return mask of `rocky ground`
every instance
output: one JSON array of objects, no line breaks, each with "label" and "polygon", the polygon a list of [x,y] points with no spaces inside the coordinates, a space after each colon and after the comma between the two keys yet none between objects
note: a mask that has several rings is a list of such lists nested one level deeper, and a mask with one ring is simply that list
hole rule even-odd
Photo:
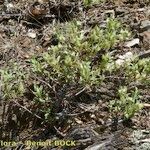
[{"label": "rocky ground", "polygon": [[[68,114],[66,109],[57,113],[57,118],[55,121],[43,123],[43,116],[38,113],[38,107],[31,100],[33,95],[27,91],[23,97],[4,103],[1,98],[1,105],[0,140],[7,141],[17,141],[17,145],[12,148],[17,150],[26,149],[51,149],[55,150],[68,149],[102,150],[122,149],[127,150],[131,149],[144,150],[149,150],[150,146],[150,84],[140,84],[132,82],[127,85],[129,89],[136,87],[140,90],[141,96],[141,100],[144,106],[142,110],[134,115],[134,117],[129,121],[124,121],[121,117],[113,118],[108,109],[108,101],[114,97],[117,86],[124,84],[124,75],[122,71],[118,76],[108,76],[99,89],[98,93],[89,92],[79,87],[73,87],[73,90],[69,87],[65,87],[65,92],[68,97],[75,101],[68,102],[65,98],[64,104],[70,113]],[[84,8],[81,1],[65,0],[61,2],[57,1],[40,0],[36,2],[29,0],[16,0],[10,1],[0,0],[0,67],[3,68],[10,65],[14,62],[18,62],[21,68],[27,67],[27,60],[46,51],[52,45],[57,45],[59,42],[55,36],[55,32],[53,28],[59,22],[63,24],[69,22],[75,18],[83,23],[87,27],[93,27],[97,25],[105,28],[106,19],[109,17],[115,18],[121,22],[125,28],[132,32],[132,36],[128,40],[119,43],[112,48],[116,59],[119,61],[120,56],[125,57],[132,57],[133,53],[141,59],[150,58],[150,0],[115,0],[102,2],[99,4]],[[48,139],[52,140],[63,139],[76,140],[77,143],[75,147],[62,147],[54,146],[43,148],[44,147],[32,148],[28,147],[24,144],[18,142],[29,140],[37,141],[42,140],[44,141]],[[10,147],[5,147],[1,145],[2,149],[11,149]],[[4,110],[4,105],[6,105],[6,110]],[[29,81],[25,84],[30,85]],[[95,101],[91,100],[96,97]]]}]

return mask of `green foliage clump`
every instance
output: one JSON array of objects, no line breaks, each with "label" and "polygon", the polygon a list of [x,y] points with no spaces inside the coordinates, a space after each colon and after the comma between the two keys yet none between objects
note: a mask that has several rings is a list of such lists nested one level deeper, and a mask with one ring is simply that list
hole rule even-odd
[{"label": "green foliage clump", "polygon": [[[3,98],[8,99],[14,98],[18,96],[22,96],[25,90],[25,83],[29,77],[35,78],[33,85],[32,93],[34,94],[34,101],[39,104],[41,110],[45,115],[45,119],[49,119],[51,114],[53,113],[54,102],[52,94],[57,93],[56,89],[56,85],[59,85],[59,87],[63,87],[65,85],[75,85],[78,87],[90,87],[92,90],[92,87],[99,87],[105,78],[106,72],[111,74],[118,72],[120,68],[124,71],[126,78],[132,80],[133,78],[140,79],[143,81],[148,78],[150,70],[149,69],[149,60],[139,60],[136,62],[126,62],[123,66],[119,67],[115,65],[115,61],[112,56],[110,49],[120,42],[124,40],[130,36],[130,34],[127,30],[122,28],[121,24],[115,19],[107,19],[106,27],[102,28],[98,26],[85,28],[85,27],[81,22],[77,21],[72,21],[68,23],[62,25],[61,23],[54,27],[53,28],[53,32],[55,32],[59,42],[57,46],[50,46],[46,52],[44,52],[37,56],[33,56],[33,58],[29,60],[29,71],[24,73],[24,70],[19,63],[15,63],[14,65],[1,69],[1,80],[2,82],[1,87],[3,95]],[[118,91],[118,100],[112,101],[112,110],[114,111],[123,112],[124,116],[127,118],[133,117],[134,113],[141,109],[141,105],[138,101],[138,90],[136,89],[132,93],[128,93],[126,87],[121,87]]]},{"label": "green foliage clump", "polygon": [[135,113],[139,111],[143,106],[139,101],[140,96],[139,93],[138,89],[136,87],[134,92],[133,90],[131,93],[128,93],[127,88],[125,85],[124,87],[120,87],[118,91],[118,99],[111,101],[110,109],[115,113],[122,113],[125,119],[129,119],[133,117]]},{"label": "green foliage clump", "polygon": [[141,59],[137,60],[131,63],[127,63],[125,66],[125,71],[126,69],[125,73],[128,79],[128,82],[132,81],[130,80],[134,81],[138,81],[141,82],[145,84],[150,84],[150,59]]},{"label": "green foliage clump", "polygon": [[27,78],[27,74],[25,74],[24,69],[17,63],[12,63],[12,66],[7,67],[0,69],[1,82],[1,86],[2,98],[3,99],[7,100],[18,97],[23,95],[25,91],[24,83]]},{"label": "green foliage clump", "polygon": [[[62,27],[61,25],[53,29],[56,31],[58,39],[61,42],[56,46],[51,46],[48,52],[43,53],[39,59],[33,58],[31,61],[33,72],[43,75],[47,77],[52,80],[54,80],[60,83],[68,83],[73,82],[84,86],[88,86],[100,84],[103,79],[103,75],[104,74],[100,73],[106,71],[111,60],[111,56],[107,53],[110,48],[114,46],[118,41],[119,43],[120,38],[125,39],[128,35],[128,32],[122,30],[120,24],[116,20],[109,19],[107,22],[106,29],[104,30],[97,26],[87,31],[83,29],[81,22],[75,21],[68,23]],[[96,56],[99,51],[100,54],[103,49],[106,50],[101,59],[99,64],[91,67],[92,58]],[[127,34],[123,34],[126,32]]]},{"label": "green foliage clump", "polygon": [[[54,33],[55,32],[58,39],[59,43],[58,45],[49,47],[47,52],[42,53],[39,57],[33,57],[30,61],[32,71],[35,76],[42,78],[48,83],[55,83],[61,85],[63,88],[63,85],[77,85],[78,87],[82,86],[83,88],[86,87],[100,86],[101,82],[105,79],[104,72],[111,70],[111,64],[113,60],[109,52],[109,49],[122,40],[124,40],[130,35],[127,31],[122,29],[121,24],[117,20],[109,19],[108,18],[105,30],[97,26],[93,28],[89,28],[85,29],[81,22],[77,21],[73,21],[62,25],[60,24],[53,28]],[[44,87],[39,85],[36,84],[34,88],[35,101],[43,104],[44,106],[48,102],[53,101]],[[92,61],[100,52],[101,56],[92,67]],[[51,110],[53,104],[51,102],[51,107],[45,112],[45,116],[47,119]]]}]

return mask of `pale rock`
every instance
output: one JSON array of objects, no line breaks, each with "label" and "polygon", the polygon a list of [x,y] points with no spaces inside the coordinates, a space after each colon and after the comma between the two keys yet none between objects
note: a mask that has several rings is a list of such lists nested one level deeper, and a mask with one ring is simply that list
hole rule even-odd
[{"label": "pale rock", "polygon": [[145,21],[141,21],[140,28],[140,29],[142,32],[147,31],[149,31],[150,29],[150,21],[148,20],[143,20]]},{"label": "pale rock", "polygon": [[124,62],[125,61],[121,59],[117,59],[115,63],[117,63],[115,64],[119,66],[123,65]]},{"label": "pale rock", "polygon": [[119,55],[118,58],[115,63],[116,63],[116,65],[120,66],[124,64],[125,62],[130,61],[134,58],[133,53],[132,52],[128,52],[123,55]]},{"label": "pale rock", "polygon": [[11,3],[9,3],[6,5],[7,11],[10,11],[14,9],[14,5]]},{"label": "pale rock", "polygon": [[14,5],[11,3],[9,3],[6,5],[7,9],[14,8]]},{"label": "pale rock", "polygon": [[133,57],[133,53],[132,52],[128,52],[123,55],[125,60],[127,61],[132,59]]},{"label": "pale rock", "polygon": [[125,47],[132,47],[136,45],[139,45],[140,40],[138,39],[140,38],[136,38],[130,41],[126,42]]},{"label": "pale rock", "polygon": [[27,35],[29,37],[34,39],[35,37],[36,39],[36,33],[32,32],[28,32]]}]

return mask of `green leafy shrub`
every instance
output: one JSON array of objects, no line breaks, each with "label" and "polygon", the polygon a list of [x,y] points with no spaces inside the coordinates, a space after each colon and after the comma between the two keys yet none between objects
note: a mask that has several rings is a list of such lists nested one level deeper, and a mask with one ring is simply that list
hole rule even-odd
[{"label": "green leafy shrub", "polygon": [[127,63],[125,66],[125,71],[126,69],[125,73],[127,77],[128,81],[128,82],[135,81],[141,82],[146,84],[150,84],[150,59],[138,59],[140,60],[135,60],[135,61],[131,63]]},{"label": "green leafy shrub", "polygon": [[[36,77],[33,83],[33,88],[32,92],[34,95],[34,99],[35,103],[39,104],[40,109],[45,115],[45,119],[49,119],[53,112],[54,102],[56,99],[52,96],[54,93],[56,85],[59,85],[60,90],[65,85],[76,85],[79,87],[99,87],[105,78],[105,72],[114,73],[118,73],[120,68],[125,71],[126,78],[131,80],[136,77],[138,71],[142,80],[147,79],[149,72],[149,60],[138,60],[137,63],[133,61],[128,62],[123,66],[119,67],[115,65],[115,61],[111,55],[110,49],[120,42],[124,40],[130,36],[130,33],[126,29],[124,30],[121,25],[117,20],[112,19],[108,19],[107,22],[106,27],[102,29],[101,27],[97,26],[90,28],[85,28],[81,22],[75,20],[71,22],[62,24],[58,24],[57,26],[53,27],[53,31],[55,32],[59,42],[57,46],[50,46],[46,52],[44,52],[37,56],[33,56],[33,58],[29,60],[30,64],[29,71],[27,72],[17,64],[10,68],[10,67],[1,70],[3,98],[10,99],[13,97],[16,97],[23,94],[25,89],[25,83],[29,77]],[[112,110],[114,111],[123,112],[124,116],[127,118],[133,117],[134,113],[141,109],[141,105],[138,101],[138,93],[136,88],[132,93],[128,93],[126,87],[121,87],[118,91],[119,99],[112,102]],[[92,64],[93,60],[96,61]]]},{"label": "green leafy shrub", "polygon": [[[58,84],[63,87],[63,85],[76,85],[79,87],[87,87],[100,86],[105,77],[103,72],[111,70],[111,64],[113,60],[109,52],[109,49],[122,40],[126,39],[130,35],[127,31],[122,29],[121,24],[117,20],[107,19],[106,29],[101,29],[98,25],[93,28],[89,28],[85,29],[81,22],[75,20],[71,22],[62,25],[60,24],[53,28],[54,33],[55,32],[58,39],[59,43],[58,45],[49,47],[47,52],[42,53],[40,56],[34,57],[30,60],[30,62],[33,74],[38,77],[44,79],[48,83],[53,83]],[[53,97],[51,100],[49,92],[46,93],[47,89],[45,87],[35,84],[35,88],[33,92],[35,96],[34,100],[38,103],[45,105],[48,101],[51,102],[51,106],[48,105],[49,109],[47,111],[45,106],[46,113],[45,111],[45,117],[49,118],[50,113],[52,113],[53,101]],[[100,56],[95,64],[92,67],[92,61],[100,52]]]},{"label": "green leafy shrub", "polygon": [[12,66],[7,67],[0,69],[1,83],[1,89],[2,95],[2,99],[7,100],[18,97],[18,96],[22,96],[24,94],[25,90],[24,83],[25,85],[24,81],[27,79],[27,75],[24,71],[24,67],[23,69],[18,63],[12,63]]},{"label": "green leafy shrub", "polygon": [[[88,31],[84,30],[81,22],[75,21],[68,23],[62,27],[61,25],[53,29],[55,30],[60,43],[56,46],[51,46],[48,52],[43,53],[39,59],[33,58],[31,61],[33,72],[36,72],[38,76],[38,74],[42,74],[47,77],[60,83],[64,83],[75,82],[76,84],[80,84],[84,86],[88,86],[100,84],[104,78],[102,72],[108,69],[109,63],[113,60],[108,52],[108,50],[112,47],[119,41],[121,36],[124,40],[128,35],[125,36],[120,24],[116,20],[108,19],[107,22],[106,29],[104,30],[97,26],[96,26]],[[102,50],[102,54],[103,53],[97,64],[93,67],[91,67],[91,62],[93,58],[98,54],[96,53],[101,53]],[[104,49],[106,50],[103,54]]]},{"label": "green leafy shrub", "polygon": [[111,101],[111,103],[110,107],[113,112],[117,113],[121,113],[125,119],[129,119],[133,117],[135,113],[139,111],[141,108],[142,110],[143,105],[139,102],[139,92],[137,88],[135,88],[135,91],[133,91],[130,93],[127,92],[127,87],[120,87],[118,91],[118,95],[119,99],[118,99]]}]

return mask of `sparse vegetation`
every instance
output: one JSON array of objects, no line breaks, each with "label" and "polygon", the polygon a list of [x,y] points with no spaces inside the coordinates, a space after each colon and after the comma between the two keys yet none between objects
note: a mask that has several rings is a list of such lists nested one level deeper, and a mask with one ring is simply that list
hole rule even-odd
[{"label": "sparse vegetation", "polygon": [[[105,72],[112,73],[118,71],[118,66],[115,65],[115,62],[109,51],[113,47],[119,42],[127,38],[131,35],[127,30],[122,28],[120,23],[116,20],[108,19],[107,22],[106,29],[101,29],[100,27],[96,26],[93,28],[87,30],[83,29],[81,22],[75,21],[66,24],[65,26],[61,27],[61,24],[54,28],[53,30],[56,31],[56,35],[59,41],[60,41],[58,45],[49,47],[48,52],[41,53],[39,57],[35,55],[30,61],[32,73],[37,77],[46,79],[45,83],[49,83],[49,81],[54,81],[62,86],[65,84],[75,84],[79,86],[92,88],[94,86],[99,87],[105,78]],[[20,95],[22,96],[25,91],[24,83],[25,83],[27,79],[24,75],[28,73],[23,72],[22,68],[19,68],[19,64],[15,63],[12,69],[9,68],[1,69],[3,95],[6,99],[10,99],[16,97]],[[115,111],[122,112],[126,118],[130,118],[135,115],[133,114],[142,108],[140,103],[137,101],[138,93],[137,87],[134,93],[133,91],[130,97],[128,93],[126,87],[120,89],[118,89],[119,100],[112,101]],[[131,82],[135,80],[135,79],[139,80],[146,81],[149,74],[149,60],[145,59],[146,60],[139,60],[136,62],[131,62],[125,63],[123,68],[126,74],[127,79]],[[34,101],[43,104],[44,108],[45,116],[48,116],[46,104],[47,102],[51,101],[51,97],[46,90],[43,85],[40,85],[39,82],[34,81],[34,90],[32,91],[35,96]],[[97,62],[92,67],[92,62],[93,58],[98,54],[96,53],[102,53],[100,58],[98,58]],[[28,74],[28,76],[32,76],[32,74]],[[103,53],[103,48],[105,50]],[[41,108],[43,109],[43,105]]]},{"label": "sparse vegetation", "polygon": [[[120,42],[120,39],[125,40],[129,36],[129,32],[121,28],[121,24],[115,20],[108,19],[106,29],[102,29],[97,26],[92,29],[88,29],[88,31],[84,30],[81,23],[82,22],[74,21],[66,24],[64,27],[58,26],[53,29],[55,31],[60,42],[57,46],[51,46],[47,52],[42,53],[40,57],[34,58],[31,61],[31,67],[35,76],[45,78],[47,83],[50,81],[54,81],[62,86],[63,84],[72,85],[77,85],[78,87],[82,86],[84,88],[86,87],[91,88],[95,86],[100,86],[102,81],[105,79],[105,72],[107,71],[111,72],[112,68],[111,69],[110,65],[113,61],[109,53],[109,49],[119,42]],[[48,94],[43,94],[45,90],[44,90],[42,86],[39,87],[35,86],[35,90],[34,94],[36,95],[36,100],[41,102],[50,99]],[[103,49],[107,50],[102,54],[102,58],[97,59],[96,65],[92,66],[92,59],[96,56],[99,51],[100,54]],[[47,116],[47,111],[45,115]]]},{"label": "sparse vegetation", "polygon": [[1,81],[1,85],[2,99],[6,100],[10,100],[14,98],[16,98],[20,96],[24,96],[23,95],[25,91],[25,87],[24,83],[26,82],[27,78],[26,74],[23,69],[20,65],[19,63],[15,63],[13,62],[11,66],[3,68],[0,69]]},{"label": "sparse vegetation", "polygon": [[[106,12],[102,13],[102,10],[93,11],[101,6],[94,4],[107,3],[103,11],[109,6],[112,10],[113,3],[109,4],[103,0],[83,0],[81,3],[69,1],[68,3],[62,2],[51,3],[52,7],[48,8],[52,14],[52,22],[44,21],[51,18],[49,14],[42,17],[36,17],[32,14],[32,19],[27,19],[27,13],[24,18],[31,23],[22,24],[18,27],[21,31],[15,34],[16,29],[11,29],[7,31],[3,25],[4,31],[2,37],[2,44],[6,43],[10,46],[0,46],[0,50],[4,49],[2,57],[0,53],[0,62],[4,60],[0,65],[0,98],[2,101],[2,112],[0,124],[2,125],[1,138],[8,139],[15,139],[25,130],[30,129],[29,133],[33,133],[33,130],[37,130],[36,134],[39,134],[39,128],[42,134],[45,130],[49,132],[48,139],[50,136],[64,139],[69,137],[69,130],[72,126],[91,123],[91,122],[99,126],[98,129],[105,128],[113,126],[114,118],[117,118],[117,126],[120,120],[128,122],[144,111],[146,115],[148,110],[142,110],[149,97],[150,75],[150,59],[147,57],[142,59],[137,57],[137,49],[141,51],[144,41],[128,47],[125,43],[136,36],[142,36],[142,34],[133,32],[129,25],[118,17],[123,13],[115,8],[113,18]],[[96,22],[90,23],[91,14],[97,15]],[[7,36],[13,41],[13,46],[6,39],[4,43],[3,37]],[[14,18],[9,17],[4,19],[11,20],[7,23],[13,25]],[[128,51],[131,55],[131,58],[123,57]],[[68,20],[67,15],[75,13]],[[16,57],[11,54],[14,49],[15,53]],[[84,144],[80,147],[86,147],[89,145]],[[9,32],[15,33],[9,37]],[[26,36],[25,31],[31,33]],[[102,131],[98,131],[98,134],[103,134]],[[21,39],[16,39],[18,34]],[[136,23],[138,18],[134,18]],[[11,123],[14,127],[9,127]],[[133,15],[128,13],[124,15]],[[64,12],[64,17],[61,13]]]},{"label": "sparse vegetation", "polygon": [[[92,29],[88,29],[88,31],[84,30],[82,26],[81,22],[74,21],[66,24],[64,27],[57,27],[52,30],[56,31],[58,39],[61,42],[57,46],[53,46],[49,48],[48,52],[42,54],[40,58],[38,59],[33,58],[31,62],[32,66],[34,72],[40,75],[41,74],[45,75],[53,80],[64,83],[71,82],[75,82],[84,86],[89,85],[93,85],[97,84],[100,85],[100,81],[103,81],[104,74],[101,74],[101,71],[104,72],[107,70],[109,71],[108,66],[113,61],[109,53],[109,49],[119,42],[120,42],[120,39],[124,39],[128,37],[129,33],[125,30],[122,29],[120,23],[115,20],[109,19],[107,23],[106,29],[104,30],[97,26]],[[92,67],[92,60],[97,54],[102,52],[102,60],[99,59],[96,65]],[[105,49],[105,52],[102,50]]]},{"label": "sparse vegetation", "polygon": [[117,100],[111,101],[110,109],[110,111],[111,109],[114,114],[123,114],[123,118],[126,119],[131,119],[134,115],[137,112],[143,108],[143,106],[139,101],[140,96],[137,88],[135,88],[135,91],[133,91],[130,93],[127,92],[127,87],[121,87],[118,89],[118,93],[119,99]]},{"label": "sparse vegetation", "polygon": [[101,3],[101,2],[105,0],[83,0],[84,7],[85,6],[91,6],[92,5]]}]

